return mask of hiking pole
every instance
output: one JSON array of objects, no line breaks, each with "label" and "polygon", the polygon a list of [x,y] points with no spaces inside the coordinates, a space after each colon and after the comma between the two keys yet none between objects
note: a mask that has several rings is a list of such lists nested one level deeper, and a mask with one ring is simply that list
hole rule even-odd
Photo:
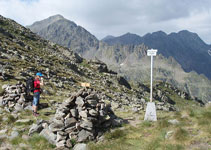
[{"label": "hiking pole", "polygon": [[55,108],[48,99],[48,97],[47,99],[44,91],[46,90],[43,90],[43,99],[47,100],[47,102],[51,108],[55,109]]}]

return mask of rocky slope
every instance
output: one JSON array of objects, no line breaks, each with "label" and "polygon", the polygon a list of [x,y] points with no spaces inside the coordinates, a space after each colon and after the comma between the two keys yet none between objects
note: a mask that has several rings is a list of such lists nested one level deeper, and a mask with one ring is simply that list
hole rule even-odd
[{"label": "rocky slope", "polygon": [[[144,45],[124,45],[126,46],[121,45],[107,46],[102,44],[96,54],[97,57],[109,65],[111,68],[127,78],[128,80],[138,82],[142,82],[149,83],[150,75],[150,58],[146,54],[148,48]],[[154,58],[154,76],[155,80],[160,81],[164,81],[170,83],[179,88],[184,90],[194,97],[199,97],[205,102],[210,101],[211,97],[210,91],[211,87],[211,81],[207,79],[204,75],[199,75],[195,72],[190,72],[188,73],[184,71],[174,58],[171,57],[167,58],[160,54]]]},{"label": "rocky slope", "polygon": [[118,37],[107,39],[102,40],[110,45],[121,44],[126,45],[135,44],[133,45],[138,45],[143,43],[150,48],[154,48],[159,50],[158,53],[161,54],[167,58],[169,57],[173,57],[182,67],[186,72],[194,71],[198,73],[199,74],[203,74],[209,78],[210,80],[211,78],[211,74],[210,69],[211,61],[210,57],[207,52],[211,47],[203,41],[201,39],[196,33],[193,33],[186,30],[184,30],[177,33],[172,33],[168,35],[165,33],[161,31],[155,32],[150,34],[150,33],[147,34],[142,37],[134,34],[128,33]]},{"label": "rocky slope", "polygon": [[[60,16],[54,16],[45,20],[35,23],[31,26],[28,27],[40,36],[53,41],[64,46],[69,47],[74,51],[86,58],[92,58],[96,57],[109,65],[109,67],[124,76],[129,80],[136,82],[147,82],[149,78],[149,61],[145,54],[148,47],[154,48],[158,48],[160,56],[156,58],[156,72],[155,79],[168,82],[190,93],[194,97],[196,96],[201,98],[205,103],[211,99],[210,88],[210,81],[204,75],[198,75],[193,71],[187,74],[185,71],[190,72],[188,71],[194,70],[199,73],[203,73],[209,76],[210,71],[209,66],[210,60],[206,50],[209,46],[204,43],[196,34],[185,31],[168,35],[163,32],[157,32],[141,37],[135,34],[128,33],[122,36],[118,37],[109,36],[102,40],[105,42],[95,42],[94,46],[88,42],[90,41],[82,37],[90,37],[92,42],[98,40],[88,32],[85,33],[80,31],[75,32],[79,26],[68,27],[74,24]],[[65,34],[68,38],[62,42],[69,40],[70,45],[61,42]],[[67,35],[66,33],[72,33]],[[79,47],[74,45],[80,45]]]},{"label": "rocky slope", "polygon": [[60,15],[56,15],[48,18],[44,20],[36,22],[30,26],[27,27],[31,29],[31,30],[39,35],[44,38],[51,41],[63,46],[70,48],[74,51],[84,55],[84,56],[89,57],[90,57],[88,53],[87,54],[87,50],[94,50],[98,49],[98,46],[99,42],[95,36],[94,36],[85,29],[82,27],[77,25],[73,22],[66,19]]},{"label": "rocky slope", "polygon": [[[41,147],[40,149],[46,149],[52,147],[52,145],[48,145],[42,137],[44,136],[51,143],[53,138],[53,144],[60,148],[65,146],[72,147],[75,143],[72,136],[77,136],[77,140],[84,141],[95,138],[99,139],[102,134],[100,127],[104,126],[109,127],[119,122],[114,121],[116,118],[110,109],[117,110],[123,110],[127,109],[134,112],[139,112],[144,110],[149,96],[149,89],[145,84],[132,85],[117,73],[108,69],[107,65],[98,60],[85,60],[75,53],[70,49],[60,46],[49,41],[44,40],[26,28],[9,19],[0,16],[0,78],[0,144],[2,148],[17,149],[23,147],[26,149],[34,149]],[[41,115],[37,118],[33,118],[31,111],[31,100],[26,96],[24,84],[27,78],[35,75],[38,71],[43,73],[45,77],[44,81],[45,85],[39,111]],[[191,98],[190,95],[175,88],[169,88],[167,84],[160,82],[154,89],[153,97],[159,110],[172,111],[177,110],[176,103],[169,95],[178,95],[183,100],[188,102]],[[42,129],[45,128],[40,134],[36,134],[32,137],[27,136],[31,124],[37,122],[37,130],[41,131],[40,126],[42,123]],[[91,88],[87,91],[79,92],[81,88],[81,82],[87,82],[91,84]],[[65,131],[57,132],[58,125],[68,125],[63,127],[72,133],[69,137]],[[102,117],[106,120],[92,126],[95,123],[96,118]],[[70,129],[75,130],[76,122],[80,124],[77,129],[77,134]],[[98,130],[94,132],[87,132],[90,128]],[[74,128],[68,129],[67,127],[74,125]],[[75,111],[79,111],[79,115],[76,115]],[[166,88],[173,92],[166,91]],[[69,110],[75,112],[68,113]],[[34,140],[38,140],[36,145]],[[75,96],[74,92],[78,92]],[[44,141],[43,146],[41,143]],[[90,116],[97,115],[94,117]]]}]

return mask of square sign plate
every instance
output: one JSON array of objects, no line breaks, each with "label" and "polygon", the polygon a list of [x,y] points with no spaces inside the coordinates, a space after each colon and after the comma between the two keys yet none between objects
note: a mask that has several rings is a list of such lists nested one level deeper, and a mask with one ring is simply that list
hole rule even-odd
[{"label": "square sign plate", "polygon": [[151,50],[147,50],[147,56],[156,56],[157,52],[157,50],[153,49],[149,49]]}]

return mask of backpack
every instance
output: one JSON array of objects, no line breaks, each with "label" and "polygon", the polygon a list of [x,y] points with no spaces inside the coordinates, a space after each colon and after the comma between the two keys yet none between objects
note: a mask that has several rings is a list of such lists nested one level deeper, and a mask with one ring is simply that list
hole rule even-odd
[{"label": "backpack", "polygon": [[34,92],[34,79],[35,78],[31,77],[27,79],[26,82],[26,95],[30,95],[31,92]]}]

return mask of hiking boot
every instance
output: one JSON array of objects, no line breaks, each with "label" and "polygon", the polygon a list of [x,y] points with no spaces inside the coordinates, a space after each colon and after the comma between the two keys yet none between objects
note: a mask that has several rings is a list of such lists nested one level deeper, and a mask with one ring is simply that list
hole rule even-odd
[{"label": "hiking boot", "polygon": [[33,114],[35,117],[39,116],[39,113],[35,112],[33,112]]}]

